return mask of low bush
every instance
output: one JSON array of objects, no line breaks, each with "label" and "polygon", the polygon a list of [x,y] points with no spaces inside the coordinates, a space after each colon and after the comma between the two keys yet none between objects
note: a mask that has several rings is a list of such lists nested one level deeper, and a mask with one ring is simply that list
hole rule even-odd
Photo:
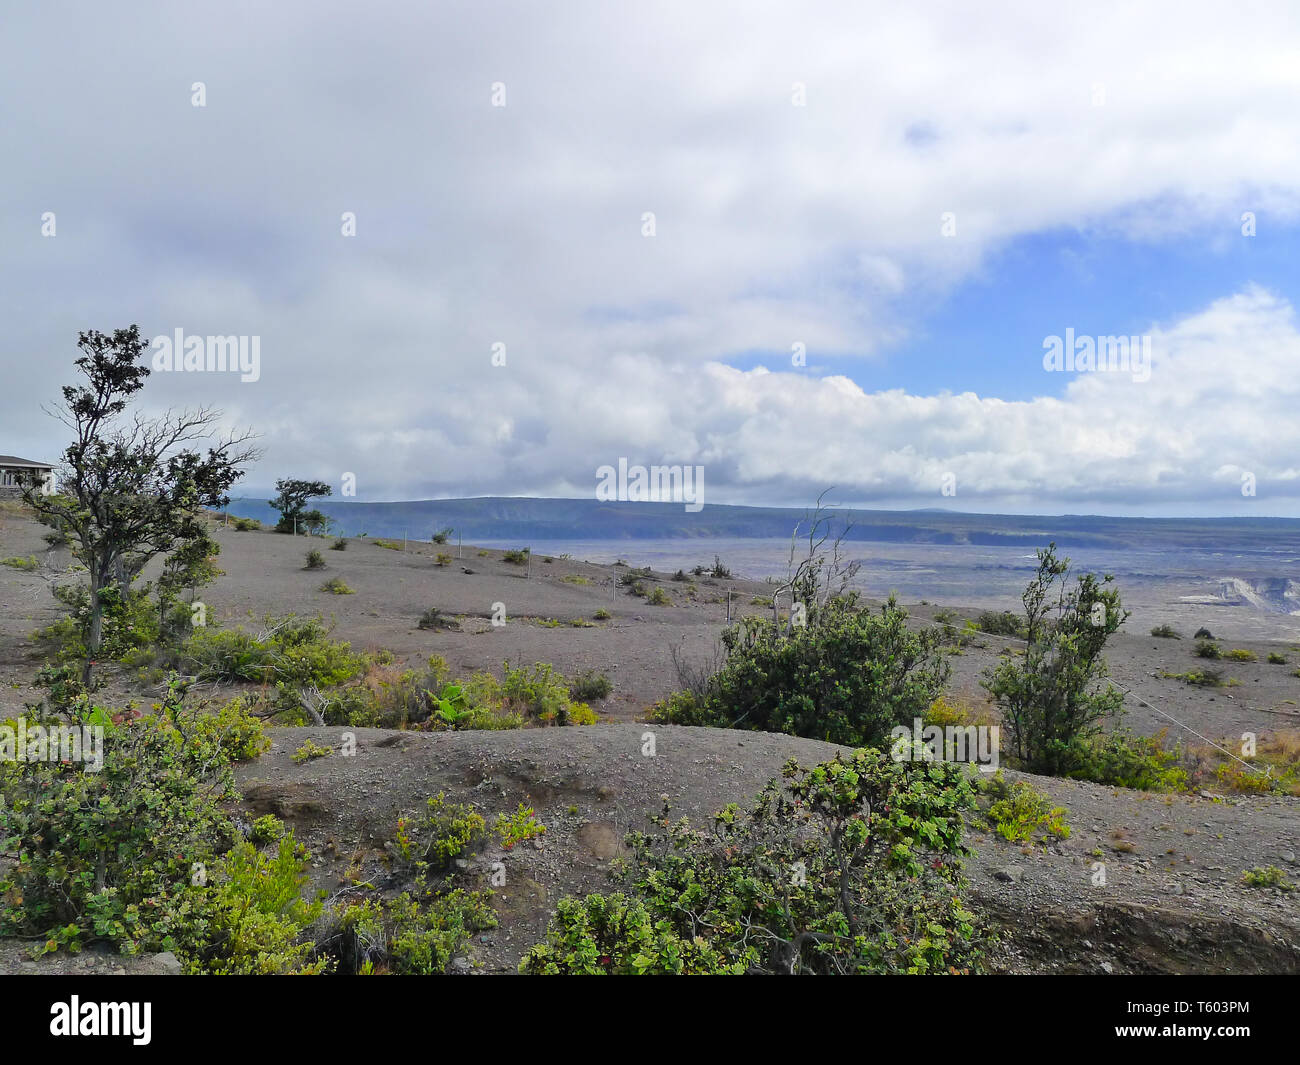
[{"label": "low bush", "polygon": [[571,699],[581,702],[588,702],[604,699],[609,695],[612,689],[612,685],[607,675],[589,669],[581,672],[574,676],[569,685],[569,694]]},{"label": "low bush", "polygon": [[355,594],[353,589],[340,577],[332,577],[322,583],[319,590],[326,593],[336,595],[348,595]]},{"label": "low bush", "polygon": [[983,781],[983,791],[992,799],[986,811],[987,821],[1001,837],[1012,842],[1039,842],[1044,844],[1053,839],[1067,839],[1071,833],[1065,808],[1052,806],[1048,796],[1027,782],[1019,781],[1007,786],[1000,770],[994,777]]},{"label": "low bush", "polygon": [[325,561],[320,551],[316,549],[311,549],[305,553],[305,564],[303,568],[307,570],[319,570],[325,568]]},{"label": "low bush", "polygon": [[1182,637],[1174,628],[1167,624],[1163,624],[1152,628],[1150,634],[1154,637],[1180,640]]},{"label": "low bush", "polygon": [[720,671],[708,681],[701,699],[705,716],[727,726],[793,734],[856,746],[882,745],[892,728],[921,717],[942,692],[950,667],[939,649],[940,633],[933,628],[914,633],[906,625],[907,614],[892,597],[877,613],[857,609],[853,599],[832,599],[805,626],[782,627],[768,618],[748,616],[722,634],[725,658]]},{"label": "low bush", "polygon": [[1270,866],[1256,867],[1243,873],[1242,881],[1245,885],[1254,888],[1275,888],[1285,891],[1291,891],[1295,889],[1293,884],[1287,879],[1284,871],[1278,867]]},{"label": "low bush", "polygon": [[706,828],[671,818],[668,806],[652,820],[653,831],[628,835],[629,858],[616,864],[627,884],[627,893],[561,901],[544,941],[525,953],[520,970],[527,973],[956,973],[977,971],[987,937],[981,921],[966,907],[959,865],[965,812],[974,808],[974,794],[963,770],[945,763],[896,762],[878,750],[862,750],[808,770],[790,762],[746,812],[733,805],[718,812]]},{"label": "low bush", "polygon": [[1182,767],[1182,751],[1165,749],[1167,729],[1151,737],[1135,735],[1125,729],[1116,729],[1111,732],[1079,739],[1072,745],[1065,772],[1066,776],[1106,785],[1150,791],[1186,791],[1189,787],[1188,771]]},{"label": "low bush", "polygon": [[976,623],[979,630],[989,634],[1007,637],[1024,638],[1026,632],[1023,618],[1009,611],[1005,611],[998,613],[986,611],[981,613]]},{"label": "low bush", "polygon": [[1214,660],[1219,659],[1222,655],[1219,646],[1210,639],[1198,639],[1194,647],[1194,653],[1197,657]]},{"label": "low bush", "polygon": [[234,710],[215,722],[184,702],[184,686],[173,677],[156,715],[140,717],[117,715],[82,702],[79,721],[104,729],[103,766],[95,773],[80,765],[54,761],[0,763],[0,850],[21,848],[22,860],[9,868],[0,884],[0,932],[43,938],[45,952],[105,942],[126,954],[172,950],[191,972],[310,972],[322,969],[307,962],[298,937],[314,917],[314,904],[302,900],[306,856],[290,834],[281,837],[270,855],[241,839],[225,811],[225,802],[236,797],[230,767],[233,754],[262,747],[255,726]]}]

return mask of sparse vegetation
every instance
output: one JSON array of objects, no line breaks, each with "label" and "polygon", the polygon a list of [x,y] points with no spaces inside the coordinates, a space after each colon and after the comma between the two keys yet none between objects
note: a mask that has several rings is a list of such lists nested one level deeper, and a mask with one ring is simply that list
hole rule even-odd
[{"label": "sparse vegetation", "polygon": [[307,570],[320,570],[326,568],[326,564],[320,550],[312,549],[305,553],[305,563],[303,568]]},{"label": "sparse vegetation", "polygon": [[1171,626],[1167,624],[1162,624],[1152,628],[1150,633],[1153,637],[1169,639],[1181,640],[1182,636]]},{"label": "sparse vegetation", "polygon": [[330,594],[337,595],[349,595],[354,594],[354,590],[340,577],[331,577],[320,585],[320,591]]}]

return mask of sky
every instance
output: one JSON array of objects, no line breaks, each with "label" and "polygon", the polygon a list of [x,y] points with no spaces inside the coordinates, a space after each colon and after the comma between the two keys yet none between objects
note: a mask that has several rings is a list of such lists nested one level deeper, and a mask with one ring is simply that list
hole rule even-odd
[{"label": "sky", "polygon": [[[242,484],[254,496],[282,477],[316,477],[366,500],[498,495],[594,497],[601,465],[702,466],[705,502],[805,506],[828,487],[840,505],[1017,513],[1300,516],[1300,6],[1290,3],[1023,4],[807,2],[296,3],[46,3],[0,7],[0,304],[10,325],[1,351],[0,452],[53,461],[68,441],[47,408],[74,377],[77,333],[137,323],[145,336],[255,337],[259,372],[156,371],[141,396],[146,412],[212,404],[229,426],[255,429],[263,453]],[[1136,337],[1150,364],[1113,370],[1044,365],[1053,338]]]}]

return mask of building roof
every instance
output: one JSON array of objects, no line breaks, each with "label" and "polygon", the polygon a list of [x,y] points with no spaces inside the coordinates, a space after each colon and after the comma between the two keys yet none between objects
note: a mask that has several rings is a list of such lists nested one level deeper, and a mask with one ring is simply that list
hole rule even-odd
[{"label": "building roof", "polygon": [[12,468],[15,467],[31,467],[45,469],[53,469],[52,464],[24,459],[16,456],[8,455],[0,455],[0,467]]}]

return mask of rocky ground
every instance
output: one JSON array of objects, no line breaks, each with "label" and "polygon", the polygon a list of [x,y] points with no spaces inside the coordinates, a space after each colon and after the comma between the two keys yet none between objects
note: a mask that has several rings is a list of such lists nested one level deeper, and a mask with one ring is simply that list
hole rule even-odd
[{"label": "rocky ground", "polygon": [[[397,818],[440,790],[491,815],[528,801],[549,830],[541,839],[478,861],[503,860],[507,883],[496,891],[502,928],[485,935],[466,964],[483,971],[512,971],[560,896],[608,887],[607,868],[625,833],[670,798],[677,813],[703,817],[731,801],[745,802],[792,757],[805,762],[833,757],[833,745],[771,734],[648,726],[637,722],[647,706],[678,686],[667,650],[676,643],[697,660],[708,657],[724,624],[728,588],[734,613],[764,611],[750,600],[771,590],[755,582],[698,579],[690,586],[659,575],[673,605],[652,606],[610,583],[620,570],[563,559],[534,558],[527,571],[472,547],[441,567],[435,555],[457,549],[418,545],[403,553],[354,539],[345,552],[323,551],[330,568],[322,573],[302,570],[304,551],[330,543],[219,529],[225,575],[202,595],[216,624],[236,624],[290,611],[333,617],[336,635],[360,649],[386,648],[413,665],[437,652],[459,673],[511,663],[548,661],[567,674],[589,667],[609,673],[615,692],[596,707],[607,723],[586,728],[429,734],[357,729],[357,752],[294,765],[289,756],[307,739],[337,747],[339,729],[274,729],[272,751],[239,772],[248,813],[274,812],[289,821],[312,848],[317,885],[333,894],[380,852]],[[1069,815],[1071,838],[1044,848],[1013,845],[974,827],[969,873],[974,897],[1004,929],[994,967],[1014,972],[1300,972],[1300,893],[1244,887],[1244,870],[1274,864],[1300,879],[1300,799],[1141,793],[1078,782],[1033,778]],[[1296,727],[1297,667],[1265,664],[1269,650],[1300,664],[1300,655],[1284,644],[1248,643],[1259,663],[1218,663],[1239,685],[1203,690],[1160,675],[1198,668],[1190,643],[1120,633],[1107,655],[1114,678],[1156,709],[1129,700],[1128,725],[1143,734],[1165,729],[1189,742]],[[39,528],[14,512],[0,513],[0,557],[37,555],[42,567],[31,573],[0,566],[0,713],[19,713],[40,660],[29,634],[58,615],[48,585],[70,563],[65,551],[46,551]],[[169,960],[88,956],[26,962],[22,943],[0,942],[0,971],[156,971]],[[978,699],[978,675],[1003,645],[990,637],[953,659],[952,689]],[[420,631],[415,620],[430,606],[458,619],[457,630]],[[337,597],[317,590],[325,577],[341,576],[357,594]],[[122,677],[114,696],[149,702]],[[488,622],[498,603],[506,609],[505,627]],[[646,731],[655,733],[655,756],[642,754]],[[917,620],[933,616],[935,606],[913,607]],[[580,628],[601,608],[612,617]]]}]

